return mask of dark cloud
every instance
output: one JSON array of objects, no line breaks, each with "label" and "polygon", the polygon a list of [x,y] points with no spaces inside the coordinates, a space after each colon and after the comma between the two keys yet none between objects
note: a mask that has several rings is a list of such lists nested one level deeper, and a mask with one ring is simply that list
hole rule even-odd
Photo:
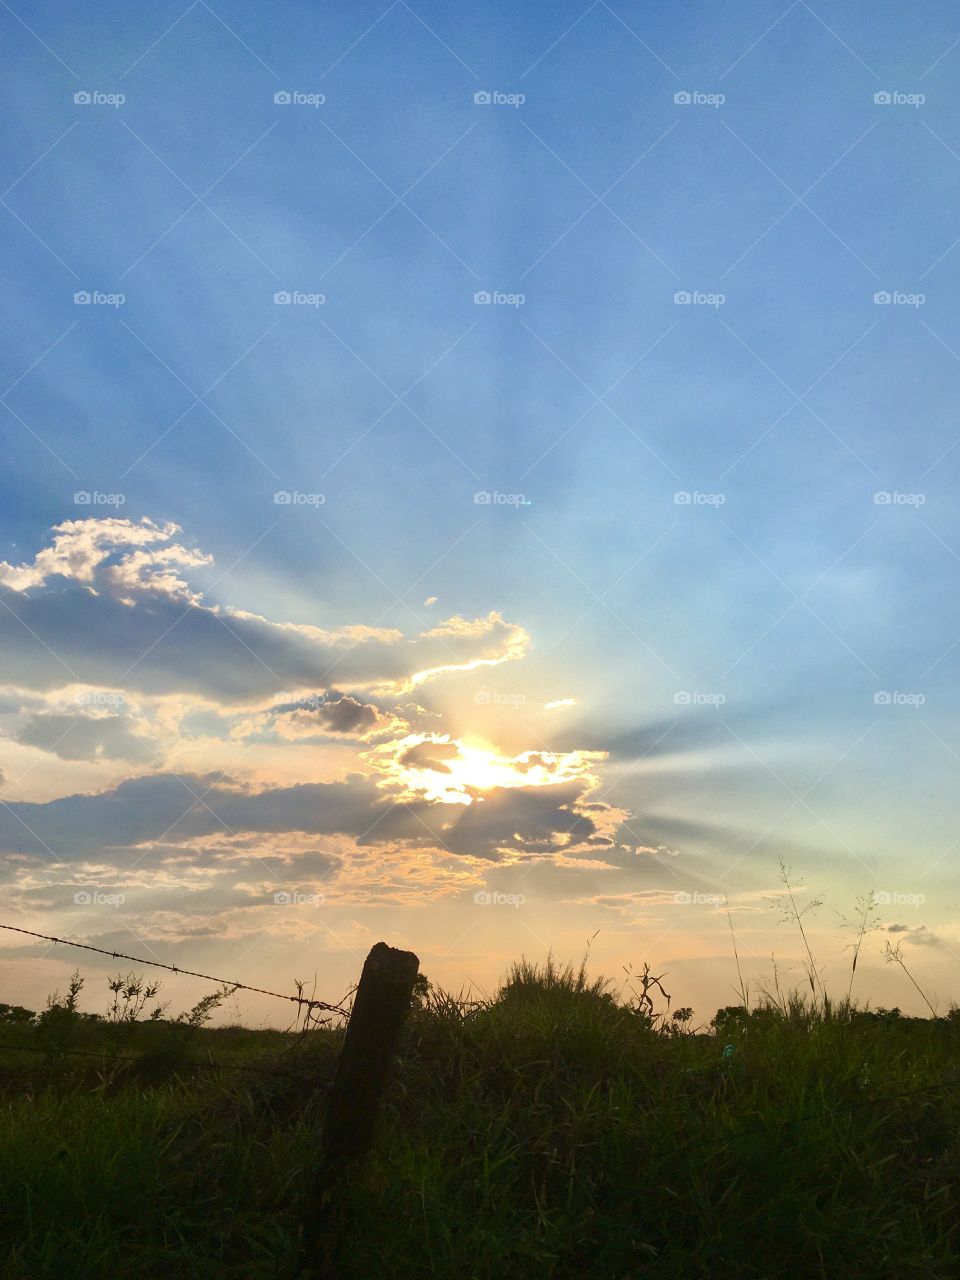
[{"label": "dark cloud", "polygon": [[95,717],[48,712],[32,714],[14,735],[16,741],[48,751],[65,760],[119,759],[144,763],[156,758],[145,743],[131,731],[129,717],[118,715]]},{"label": "dark cloud", "polygon": [[[212,564],[212,557],[174,540],[182,531],[177,524],[109,517],[90,517],[54,525],[47,545],[18,565],[0,560],[0,582],[5,590],[5,609],[0,616],[0,644],[8,683],[46,691],[71,683],[100,684],[118,678],[125,687],[152,694],[187,693],[230,702],[251,702],[287,690],[326,686],[325,674],[336,663],[338,675],[356,685],[406,686],[417,672],[523,655],[528,643],[526,632],[493,613],[477,620],[453,617],[409,640],[394,630],[351,624],[330,629],[293,622],[276,623],[250,612],[208,604],[187,579],[193,571]],[[330,714],[334,728],[345,718],[371,715],[346,706]]]},{"label": "dark cloud", "polygon": [[21,691],[17,690],[0,693],[0,715],[17,714],[31,708],[42,708],[44,704],[42,698],[31,696]]},{"label": "dark cloud", "polygon": [[565,842],[609,845],[612,841],[600,834],[592,818],[574,808],[584,791],[584,784],[578,781],[549,787],[497,789],[488,793],[482,802],[464,808],[450,830],[445,846],[455,852],[477,852],[503,848],[549,851],[557,846],[559,836]]},{"label": "dark cloud", "polygon": [[586,788],[586,782],[578,780],[566,784],[535,788],[497,788],[487,791],[472,804],[431,804],[424,801],[405,802],[384,808],[364,837],[363,843],[378,843],[401,839],[426,847],[441,847],[454,854],[490,858],[497,858],[501,850],[520,850],[539,853],[551,852],[570,843],[608,842],[592,819],[575,808]]},{"label": "dark cloud", "polygon": [[0,840],[4,849],[35,853],[50,852],[62,857],[80,857],[158,840],[176,843],[218,834],[239,832],[327,834],[356,831],[358,816],[383,801],[372,784],[356,775],[344,782],[305,784],[253,793],[225,784],[219,775],[160,774],[125,780],[112,790],[95,794],[69,796],[45,803],[12,802],[0,810]]},{"label": "dark cloud", "polygon": [[[343,866],[344,860],[341,855],[326,851],[313,849],[282,854],[254,855],[231,860],[231,865],[245,872],[253,868],[259,871],[270,870],[280,875],[294,874],[322,879],[329,877]],[[207,864],[215,864],[207,850],[206,860]]]},{"label": "dark cloud", "polygon": [[43,803],[16,801],[0,808],[0,850],[67,859],[112,856],[121,863],[135,846],[160,841],[165,857],[182,844],[190,857],[190,842],[217,835],[304,833],[310,835],[348,835],[369,846],[404,841],[423,847],[442,847],[456,854],[495,858],[503,848],[545,853],[575,842],[590,846],[610,843],[590,815],[576,811],[587,784],[579,781],[541,788],[494,789],[469,806],[432,803],[425,800],[393,801],[367,777],[352,774],[346,780],[248,791],[224,781],[220,776],[160,774],[126,780],[111,790],[96,794],[70,796]]},{"label": "dark cloud", "polygon": [[938,947],[945,945],[940,937],[923,924],[910,924],[899,922],[892,922],[885,926],[887,932],[902,935],[905,940],[912,944],[927,946]]},{"label": "dark cloud", "polygon": [[300,730],[352,735],[361,735],[390,724],[389,718],[382,715],[375,705],[362,702],[350,695],[333,691],[326,695],[272,708],[273,715],[290,715]]},{"label": "dark cloud", "polygon": [[450,767],[443,761],[459,757],[460,752],[456,743],[440,743],[427,740],[407,749],[399,758],[399,763],[405,767],[442,773],[451,773]]},{"label": "dark cloud", "polygon": [[231,703],[251,702],[290,689],[325,687],[327,674],[335,665],[339,681],[358,685],[405,681],[416,671],[503,655],[522,632],[493,613],[471,632],[434,634],[405,639],[395,632],[349,627],[337,632],[274,623],[254,615],[223,612],[163,594],[140,593],[133,604],[70,583],[59,588],[48,586],[22,594],[8,593],[0,618],[0,650],[4,655],[4,677],[10,684],[46,691],[72,683],[121,686],[154,695],[180,692]]},{"label": "dark cloud", "polygon": [[[231,857],[222,850],[207,850],[204,883],[194,883],[189,892],[189,909],[192,915],[214,915],[226,908],[245,908],[272,902],[276,891],[290,888],[314,892],[335,879],[345,860],[339,854],[313,849],[289,854]],[[143,876],[143,867],[128,870],[98,866],[93,874],[78,875],[72,864],[64,863],[51,868],[55,877],[44,884],[30,883],[16,887],[17,905],[51,911],[72,911],[85,905],[81,894],[100,895],[107,899],[103,904],[123,913],[184,912],[184,886],[164,874]]]}]

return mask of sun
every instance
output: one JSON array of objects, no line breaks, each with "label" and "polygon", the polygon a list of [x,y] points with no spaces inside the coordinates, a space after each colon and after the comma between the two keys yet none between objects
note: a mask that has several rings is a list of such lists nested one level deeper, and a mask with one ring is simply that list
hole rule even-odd
[{"label": "sun", "polygon": [[594,781],[592,769],[603,757],[603,753],[580,751],[565,753],[528,751],[509,757],[482,739],[471,737],[457,739],[445,734],[409,734],[398,742],[374,748],[368,756],[383,776],[385,787],[399,788],[404,797],[454,804],[468,805],[483,801],[485,792],[502,789],[554,786],[575,779]]}]

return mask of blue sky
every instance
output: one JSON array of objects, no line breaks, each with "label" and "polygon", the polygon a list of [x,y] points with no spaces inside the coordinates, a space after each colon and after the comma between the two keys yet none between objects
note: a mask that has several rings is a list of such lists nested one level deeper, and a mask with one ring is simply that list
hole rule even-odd
[{"label": "blue sky", "polygon": [[[12,923],[284,980],[313,968],[341,986],[379,936],[414,948],[438,981],[489,985],[518,953],[578,955],[589,936],[600,969],[649,958],[704,1012],[727,999],[728,905],[752,975],[768,974],[770,953],[797,965],[796,944],[769,909],[780,855],[826,900],[814,924],[828,976],[845,966],[835,915],[872,887],[883,897],[863,994],[911,1007],[879,957],[880,942],[902,939],[943,1000],[951,996],[960,952],[956,862],[958,447],[960,118],[954,92],[960,29],[953,6],[873,4],[593,5],[206,5],[187,6],[4,6],[3,276],[0,677],[0,821]],[[15,944],[17,991],[40,998],[69,962]],[[125,898],[121,907],[73,902],[89,890]],[[274,895],[294,890],[314,901],[277,906]]]}]

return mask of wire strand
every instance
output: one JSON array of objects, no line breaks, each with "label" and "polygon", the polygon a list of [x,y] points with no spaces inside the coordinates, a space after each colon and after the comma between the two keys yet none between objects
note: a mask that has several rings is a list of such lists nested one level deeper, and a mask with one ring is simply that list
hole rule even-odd
[{"label": "wire strand", "polygon": [[347,1011],[340,1005],[329,1004],[323,1001],[305,998],[300,995],[289,995],[171,965],[130,955],[67,939],[44,934],[7,924],[0,924],[0,928],[48,941],[91,951],[117,959],[123,959],[138,964],[161,968],[177,974],[196,977],[230,987],[235,990],[243,990],[266,995],[295,1003],[310,1010],[317,1008],[346,1016]]}]

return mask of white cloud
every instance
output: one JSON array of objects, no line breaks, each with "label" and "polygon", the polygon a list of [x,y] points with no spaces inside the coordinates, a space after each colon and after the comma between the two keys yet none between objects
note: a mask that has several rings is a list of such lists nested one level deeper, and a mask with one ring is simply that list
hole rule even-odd
[{"label": "white cloud", "polygon": [[192,598],[184,583],[169,571],[172,565],[197,566],[211,562],[211,557],[176,544],[157,550],[130,550],[111,566],[105,563],[121,548],[141,548],[167,542],[182,530],[172,521],[159,525],[146,517],[138,522],[117,518],[90,518],[63,522],[52,529],[55,535],[51,545],[40,550],[32,561],[17,565],[0,560],[0,584],[18,593],[45,586],[51,577],[69,579],[92,587],[98,576],[97,570],[105,566],[104,580],[123,591],[150,590]]},{"label": "white cloud", "polygon": [[0,583],[12,590],[0,615],[0,645],[5,655],[5,678],[20,687],[49,691],[69,684],[98,686],[120,683],[127,689],[155,696],[182,694],[223,704],[258,706],[279,696],[301,696],[327,689],[334,674],[339,686],[393,699],[430,680],[520,658],[529,646],[526,631],[494,611],[473,620],[455,616],[417,636],[350,621],[326,628],[300,622],[274,621],[252,611],[206,602],[186,572],[212,563],[212,556],[170,540],[182,531],[173,523],[91,518],[56,525],[52,544],[23,565],[0,563]]}]

